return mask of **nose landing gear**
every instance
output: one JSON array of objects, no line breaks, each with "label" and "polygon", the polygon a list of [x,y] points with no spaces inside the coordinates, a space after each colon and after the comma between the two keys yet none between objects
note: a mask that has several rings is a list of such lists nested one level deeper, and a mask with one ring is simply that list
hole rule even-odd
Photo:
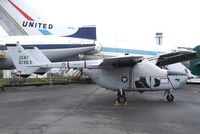
[{"label": "nose landing gear", "polygon": [[[164,96],[166,95],[166,99],[168,102],[173,102],[174,101],[174,96],[171,94],[171,90],[168,91],[165,91]],[[166,94],[167,94],[167,95]]]},{"label": "nose landing gear", "polygon": [[174,96],[172,94],[168,94],[166,97],[167,101],[169,102],[173,102],[174,100]]},{"label": "nose landing gear", "polygon": [[127,100],[126,96],[124,95],[119,95],[117,99],[118,102],[122,104],[124,104]]}]

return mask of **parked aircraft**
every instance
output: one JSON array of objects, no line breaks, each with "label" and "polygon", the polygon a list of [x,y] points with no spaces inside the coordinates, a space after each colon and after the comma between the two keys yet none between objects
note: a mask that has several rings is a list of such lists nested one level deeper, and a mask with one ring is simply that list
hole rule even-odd
[{"label": "parked aircraft", "polygon": [[[41,50],[51,61],[59,61],[63,60],[67,58],[76,57],[80,54],[88,53],[93,54],[99,52],[101,48],[100,44],[96,40],[96,26],[92,26],[70,27],[60,27],[60,28],[56,25],[48,23],[41,19],[41,16],[36,16],[35,11],[30,9],[32,8],[28,8],[29,4],[25,1],[13,0],[4,0],[0,2],[0,8],[5,14],[11,18],[24,33],[30,36],[13,36],[5,37],[0,35],[0,50],[4,52],[4,58],[0,59],[0,69],[10,69],[15,68],[12,61],[7,53],[6,49],[5,44],[10,43],[15,43],[19,42],[25,48],[35,46]],[[33,14],[29,15],[26,11],[28,11]],[[45,71],[40,73],[42,74],[46,72]],[[39,21],[38,17],[40,17]]]},{"label": "parked aircraft", "polygon": [[155,63],[145,60],[140,56],[132,56],[118,57],[106,59],[93,60],[83,61],[55,62],[51,62],[36,47],[26,50],[18,44],[7,44],[8,51],[18,71],[20,76],[27,76],[39,69],[52,68],[83,68],[83,72],[96,82],[99,85],[105,88],[110,90],[117,91],[118,98],[117,99],[119,103],[126,103],[126,97],[125,92],[130,91],[137,91],[142,93],[146,91],[165,91],[167,101],[171,102],[174,100],[174,96],[170,92],[181,87],[188,80],[188,75],[185,73],[177,71],[172,71],[159,68],[158,66],[162,66],[177,62],[187,60],[196,57],[196,53],[192,51],[182,51],[161,56],[157,58]]},{"label": "parked aircraft", "polygon": [[189,63],[189,69],[191,70],[192,74],[199,76],[200,76],[200,46],[196,46],[193,50],[194,52],[195,50],[198,55],[198,58],[194,59],[191,59]]}]

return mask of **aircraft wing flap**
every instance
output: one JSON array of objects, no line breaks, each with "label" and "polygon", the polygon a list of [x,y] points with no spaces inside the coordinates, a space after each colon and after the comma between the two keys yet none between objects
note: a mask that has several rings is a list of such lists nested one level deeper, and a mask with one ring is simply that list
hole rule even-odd
[{"label": "aircraft wing flap", "polygon": [[99,66],[103,68],[109,68],[116,67],[114,68],[127,67],[131,67],[138,63],[139,61],[140,63],[143,59],[143,57],[141,56],[128,56],[124,57],[118,57],[114,58],[104,59],[100,65]]},{"label": "aircraft wing flap", "polygon": [[177,51],[179,52],[174,52],[161,55],[158,57],[156,65],[159,66],[163,66],[175,63],[186,61],[191,59],[196,58],[198,57],[197,53],[193,51]]}]

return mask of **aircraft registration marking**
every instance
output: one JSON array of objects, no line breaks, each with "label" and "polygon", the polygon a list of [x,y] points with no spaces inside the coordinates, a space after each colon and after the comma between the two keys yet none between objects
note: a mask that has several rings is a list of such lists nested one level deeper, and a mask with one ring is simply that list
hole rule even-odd
[{"label": "aircraft registration marking", "polygon": [[19,58],[19,64],[32,64],[32,60],[29,60],[29,56],[27,55],[20,55]]}]

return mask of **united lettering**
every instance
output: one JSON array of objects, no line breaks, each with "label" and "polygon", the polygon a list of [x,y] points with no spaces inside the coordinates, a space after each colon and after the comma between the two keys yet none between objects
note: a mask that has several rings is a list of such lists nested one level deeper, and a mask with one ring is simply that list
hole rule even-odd
[{"label": "united lettering", "polygon": [[37,22],[31,21],[23,21],[22,26],[25,27],[35,28],[44,29],[53,29],[53,25],[51,24]]}]

